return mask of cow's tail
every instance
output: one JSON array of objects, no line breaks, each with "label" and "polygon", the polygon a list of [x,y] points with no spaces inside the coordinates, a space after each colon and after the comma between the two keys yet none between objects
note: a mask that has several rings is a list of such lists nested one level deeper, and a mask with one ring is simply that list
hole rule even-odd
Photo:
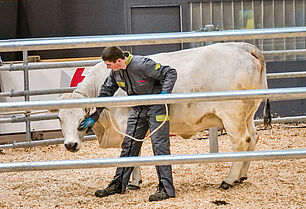
[{"label": "cow's tail", "polygon": [[[268,89],[268,85],[266,75],[266,64],[264,56],[262,53],[256,46],[252,45],[249,47],[251,48],[250,52],[255,58],[259,60],[261,67],[260,72],[261,70],[261,79],[264,83],[263,84],[264,89]],[[263,113],[264,127],[266,128],[270,128],[272,119],[271,117],[270,104],[269,99],[264,99],[264,106]]]},{"label": "cow's tail", "polygon": [[264,109],[263,112],[264,126],[265,128],[269,128],[271,127],[272,117],[271,119],[270,106],[269,99],[265,99]]},{"label": "cow's tail", "polygon": [[[251,54],[259,60],[261,67],[261,78],[264,83],[263,84],[264,89],[268,89],[268,86],[266,74],[266,64],[264,56],[261,51],[254,46],[256,49],[257,50],[252,50]],[[269,99],[264,99],[264,106],[263,113],[264,127],[267,128],[271,128],[271,121],[272,123],[270,104]]]},{"label": "cow's tail", "polygon": [[[245,43],[243,43],[243,48],[246,50],[254,57],[259,61],[261,67],[260,70],[260,75],[261,79],[264,83],[263,82],[263,87],[264,89],[268,89],[268,85],[266,75],[266,64],[264,56],[260,50],[255,46],[251,44]],[[263,112],[264,126],[266,128],[271,127],[271,121],[272,121],[270,109],[270,104],[269,99],[264,99],[264,108]]]},{"label": "cow's tail", "polygon": [[[264,107],[263,114],[264,126],[265,128],[269,128],[273,127],[271,125],[272,120],[271,116],[271,112],[269,99],[264,99]],[[263,66],[264,69],[262,74],[262,78],[264,81],[264,88],[267,89],[268,89],[268,86],[266,74],[266,65],[265,60]],[[261,52],[260,54],[262,54]]]}]

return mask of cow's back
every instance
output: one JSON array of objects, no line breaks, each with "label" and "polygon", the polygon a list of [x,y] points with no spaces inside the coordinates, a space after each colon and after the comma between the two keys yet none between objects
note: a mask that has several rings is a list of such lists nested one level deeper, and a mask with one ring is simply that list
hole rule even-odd
[{"label": "cow's back", "polygon": [[[242,90],[267,88],[266,79],[266,71],[264,59],[262,53],[253,45],[246,43],[236,43],[223,43],[202,47],[167,53],[153,55],[151,58],[157,62],[169,65],[177,70],[178,74],[178,78],[174,88],[173,93],[205,92]],[[219,101],[191,103],[181,103],[170,105],[171,129],[171,133],[182,135],[189,136],[201,130],[215,126],[224,127],[224,121],[234,118],[237,120],[245,121],[254,110],[258,108],[261,100],[237,101]]]},{"label": "cow's back", "polygon": [[167,53],[152,55],[151,58],[157,62],[171,66],[178,71],[178,78],[173,93],[199,92],[218,91],[240,90],[251,89],[258,89],[265,88],[265,76],[263,79],[262,75],[265,75],[265,71],[264,62],[262,62],[262,55],[256,47],[247,43],[220,43],[207,46]]}]

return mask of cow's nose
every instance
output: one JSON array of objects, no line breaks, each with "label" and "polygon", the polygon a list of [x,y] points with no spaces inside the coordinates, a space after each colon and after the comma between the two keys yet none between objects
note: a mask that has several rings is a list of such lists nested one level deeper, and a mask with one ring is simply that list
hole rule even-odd
[{"label": "cow's nose", "polygon": [[78,143],[67,143],[69,144],[65,144],[66,149],[69,151],[73,152],[77,152],[79,150],[77,149]]}]

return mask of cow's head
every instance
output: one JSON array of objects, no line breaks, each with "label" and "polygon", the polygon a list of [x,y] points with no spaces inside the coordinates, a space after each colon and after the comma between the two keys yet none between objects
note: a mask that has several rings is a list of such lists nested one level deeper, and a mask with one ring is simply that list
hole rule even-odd
[{"label": "cow's head", "polygon": [[78,127],[82,120],[86,117],[87,117],[88,113],[89,112],[84,109],[80,108],[72,108],[68,109],[60,109],[59,114],[60,125],[62,130],[63,135],[65,139],[64,144],[67,150],[72,152],[76,152],[81,148],[82,142],[87,130],[81,131],[78,130]]},{"label": "cow's head", "polygon": [[[62,133],[65,139],[64,144],[67,150],[72,152],[76,152],[80,149],[82,145],[82,141],[85,135],[88,130],[80,131],[79,132],[78,127],[81,122],[84,118],[88,116],[89,112],[89,109],[85,108],[64,108],[58,110],[58,116],[60,123]],[[61,99],[67,99],[76,98],[72,96],[74,95],[68,93],[61,96]]]}]

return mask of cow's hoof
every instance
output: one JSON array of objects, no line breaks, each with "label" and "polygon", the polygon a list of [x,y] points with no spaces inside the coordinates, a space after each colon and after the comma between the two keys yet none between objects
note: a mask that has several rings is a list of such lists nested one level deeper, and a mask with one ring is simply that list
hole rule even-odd
[{"label": "cow's hoof", "polygon": [[139,190],[140,188],[140,186],[133,185],[129,184],[128,186],[128,190]]},{"label": "cow's hoof", "polygon": [[241,183],[246,180],[247,180],[247,177],[241,177],[239,180]]},{"label": "cow's hoof", "polygon": [[233,186],[229,184],[224,181],[223,181],[219,187],[220,189],[227,190],[230,188],[234,187]]},{"label": "cow's hoof", "polygon": [[242,184],[243,182],[244,181],[248,178],[246,177],[241,177],[240,179],[235,181],[234,183],[237,184]]}]

